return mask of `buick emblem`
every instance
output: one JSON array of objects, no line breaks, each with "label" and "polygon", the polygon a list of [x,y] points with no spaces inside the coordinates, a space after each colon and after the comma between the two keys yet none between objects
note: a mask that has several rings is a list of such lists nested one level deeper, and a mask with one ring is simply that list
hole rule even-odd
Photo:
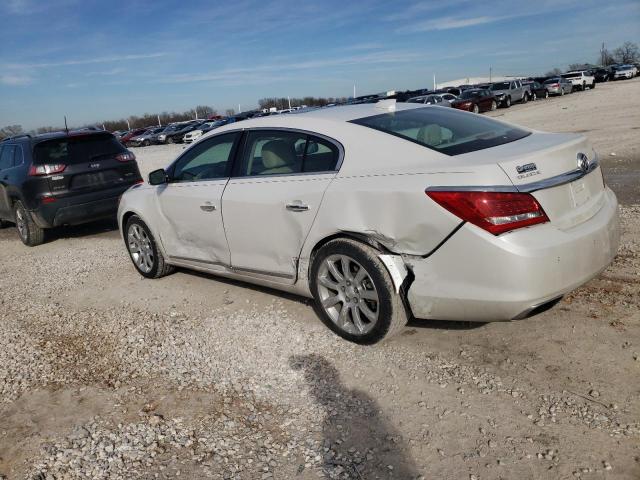
[{"label": "buick emblem", "polygon": [[93,163],[88,166],[91,168],[100,168],[100,164],[98,163]]},{"label": "buick emblem", "polygon": [[577,154],[577,160],[578,168],[584,172],[586,174],[589,170],[590,166],[590,162],[588,156],[581,152]]}]

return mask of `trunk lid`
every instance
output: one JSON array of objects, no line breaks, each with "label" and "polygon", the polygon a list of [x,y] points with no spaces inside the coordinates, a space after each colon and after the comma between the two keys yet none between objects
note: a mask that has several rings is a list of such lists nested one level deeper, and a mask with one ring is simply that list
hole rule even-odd
[{"label": "trunk lid", "polygon": [[532,133],[532,135],[517,141],[490,149],[501,160],[497,162],[516,188],[521,191],[529,191],[539,202],[553,223],[562,229],[570,228],[589,219],[599,211],[604,201],[604,184],[601,171],[597,163],[597,156],[585,136],[570,134]]}]

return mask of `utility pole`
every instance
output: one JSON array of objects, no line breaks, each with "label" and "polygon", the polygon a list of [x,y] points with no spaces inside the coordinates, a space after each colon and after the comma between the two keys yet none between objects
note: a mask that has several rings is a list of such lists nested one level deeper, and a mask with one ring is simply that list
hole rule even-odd
[{"label": "utility pole", "polygon": [[288,101],[288,108],[291,109],[291,101],[289,96],[287,97]]},{"label": "utility pole", "polygon": [[493,82],[492,81],[492,68],[490,65],[489,72],[489,83]]},{"label": "utility pole", "polygon": [[353,89],[353,97],[355,100],[356,96],[356,86],[354,82]]},{"label": "utility pole", "polygon": [[130,130],[131,130],[130,124],[128,119],[126,120],[127,124],[127,129]]},{"label": "utility pole", "polygon": [[605,44],[603,41],[601,49],[601,64],[604,68],[605,64]]},{"label": "utility pole", "polygon": [[437,89],[436,78],[435,73],[433,76],[433,90],[436,90]]},{"label": "utility pole", "polygon": [[241,106],[241,104],[238,104],[238,113],[242,113]]},{"label": "utility pole", "polygon": [[160,119],[159,114],[157,114],[158,126],[161,126],[161,123]]}]

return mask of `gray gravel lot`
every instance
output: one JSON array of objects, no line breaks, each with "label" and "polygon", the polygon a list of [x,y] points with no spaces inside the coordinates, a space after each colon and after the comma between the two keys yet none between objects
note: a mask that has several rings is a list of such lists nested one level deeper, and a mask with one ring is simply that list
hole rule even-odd
[{"label": "gray gravel lot", "polygon": [[[615,263],[601,275],[545,313],[521,322],[481,324],[413,321],[403,334],[382,345],[361,348],[335,337],[318,320],[305,299],[185,270],[156,281],[142,279],[134,270],[112,221],[56,230],[45,245],[30,249],[19,243],[14,229],[0,230],[0,478],[73,479],[79,478],[350,479],[640,479],[640,210],[635,183],[613,185],[626,200],[622,209],[623,243]],[[640,125],[640,80],[608,84],[583,93],[495,112],[504,119],[547,130],[585,131],[599,149],[607,170],[638,172],[638,136],[631,131]],[[144,172],[166,165],[183,147],[174,145],[135,149]],[[583,111],[582,101],[598,111],[572,124],[568,120]]]}]

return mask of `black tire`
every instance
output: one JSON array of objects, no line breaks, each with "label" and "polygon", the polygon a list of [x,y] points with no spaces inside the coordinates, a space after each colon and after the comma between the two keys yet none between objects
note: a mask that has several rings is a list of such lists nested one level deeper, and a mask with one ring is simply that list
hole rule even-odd
[{"label": "black tire", "polygon": [[534,92],[533,91],[532,97],[532,101],[536,101],[537,99],[537,94]]},{"label": "black tire", "polygon": [[491,107],[491,111],[495,111],[497,108],[497,104],[495,100],[493,102],[492,100]]},{"label": "black tire", "polygon": [[[392,280],[386,268],[378,256],[380,252],[365,244],[351,239],[337,239],[329,242],[319,249],[313,258],[310,270],[310,288],[314,297],[316,310],[323,323],[336,334],[347,340],[358,344],[367,345],[373,344],[390,338],[402,331],[408,320],[407,313],[401,295],[397,293]],[[355,264],[364,269],[368,276],[366,280],[371,282],[371,286],[377,295],[376,311],[377,315],[375,321],[369,322],[367,326],[369,330],[361,334],[352,333],[337,324],[323,306],[320,285],[322,270],[327,261],[336,256],[348,257]],[[346,317],[355,330],[354,310],[363,302],[367,303],[366,307],[373,311],[369,303],[361,298],[352,298],[352,310],[347,310]],[[346,306],[342,301],[338,316]],[[357,277],[359,269],[349,273]],[[351,278],[343,273],[345,279]],[[355,290],[355,282],[351,288]],[[327,308],[337,308],[335,302],[333,307]],[[350,295],[348,292],[340,295]]]},{"label": "black tire", "polygon": [[0,229],[3,229],[9,227],[11,224],[8,222],[1,219],[0,220]]},{"label": "black tire", "polygon": [[166,141],[167,144],[171,144],[175,143],[173,137],[168,137]]},{"label": "black tire", "polygon": [[560,96],[564,96],[565,94],[564,88],[561,88]]},{"label": "black tire", "polygon": [[[123,233],[126,247],[132,262],[138,272],[144,277],[153,279],[163,277],[173,272],[176,268],[167,263],[162,253],[159,249],[151,232],[145,223],[136,215],[132,215],[127,221]],[[136,226],[145,233],[148,240],[148,247],[152,256],[152,266],[148,271],[144,270],[137,262],[132,251],[132,246],[129,240],[129,233],[133,226]]]},{"label": "black tire", "polygon": [[504,107],[506,108],[510,108],[511,104],[511,97],[507,97],[504,102]]},{"label": "black tire", "polygon": [[522,98],[521,103],[525,104],[527,103],[529,99],[527,94],[525,93]]},{"label": "black tire", "polygon": [[591,90],[595,89],[596,85],[596,83],[597,82],[593,81],[590,87],[590,89],[593,89]]},{"label": "black tire", "polygon": [[472,112],[477,114],[478,112],[479,114],[479,106],[476,104],[474,104],[472,110]]},{"label": "black tire", "polygon": [[24,206],[21,201],[16,201],[14,204],[14,216],[19,237],[24,244],[31,247],[41,245],[44,241],[44,237],[45,233],[43,229],[36,225],[31,216]]},{"label": "black tire", "polygon": [[544,98],[547,99],[549,98],[549,92],[545,90]]},{"label": "black tire", "polygon": [[151,142],[148,140],[144,140],[142,144],[142,146],[146,147],[149,146],[150,146]]}]

